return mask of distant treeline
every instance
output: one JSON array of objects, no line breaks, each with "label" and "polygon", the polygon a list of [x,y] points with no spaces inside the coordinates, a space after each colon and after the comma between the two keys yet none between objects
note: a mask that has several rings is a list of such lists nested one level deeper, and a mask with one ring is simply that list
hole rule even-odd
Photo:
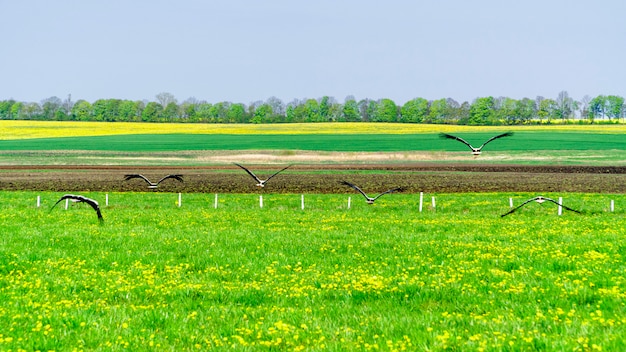
[{"label": "distant treeline", "polygon": [[471,103],[466,102],[460,103],[450,98],[429,101],[423,98],[415,98],[400,106],[390,99],[363,99],[358,101],[350,95],[341,103],[332,97],[326,96],[316,99],[298,99],[286,103],[275,97],[247,104],[227,102],[209,103],[192,97],[180,103],[171,93],[158,93],[155,101],[138,101],[115,99],[101,99],[91,103],[84,100],[73,101],[70,94],[65,100],[57,97],[51,97],[40,102],[20,102],[11,99],[0,101],[0,119],[27,120],[153,122],[228,123],[280,123],[345,121],[427,123],[471,125],[506,125],[544,123],[577,120],[582,123],[592,123],[599,120],[617,122],[626,116],[626,108],[623,97],[613,95],[593,97],[586,96],[578,102],[570,97],[566,91],[561,91],[555,99],[540,97],[534,99],[524,98],[519,100],[506,97],[478,97]]}]

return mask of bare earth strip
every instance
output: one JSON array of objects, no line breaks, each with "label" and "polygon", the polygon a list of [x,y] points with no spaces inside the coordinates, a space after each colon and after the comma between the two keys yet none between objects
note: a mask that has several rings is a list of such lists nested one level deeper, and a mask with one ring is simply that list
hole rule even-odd
[{"label": "bare earth strip", "polygon": [[[78,166],[74,165],[44,166],[0,166],[0,190],[31,190],[69,192],[99,191],[104,192],[149,191],[141,180],[123,181],[125,173],[140,173],[155,180],[167,174],[178,173],[184,175],[184,184],[171,180],[162,183],[156,192],[240,193],[351,193],[339,181],[348,180],[372,192],[379,192],[394,187],[405,187],[408,193],[421,192],[443,193],[458,192],[569,192],[626,193],[626,167],[594,166],[543,166],[521,165],[487,165],[407,163],[348,164],[325,164],[295,165],[270,181],[264,189],[256,188],[252,179],[235,165],[195,166]],[[276,165],[259,165],[252,168],[262,178],[278,170]]]}]

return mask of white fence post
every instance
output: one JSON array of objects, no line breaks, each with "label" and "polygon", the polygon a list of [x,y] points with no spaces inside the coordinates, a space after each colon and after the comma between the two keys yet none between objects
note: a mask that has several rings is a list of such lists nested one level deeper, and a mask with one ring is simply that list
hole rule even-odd
[{"label": "white fence post", "polygon": [[40,202],[41,199],[39,195],[37,197],[36,204],[37,208],[39,208],[41,204],[41,200]]},{"label": "white fence post", "polygon": [[217,209],[218,207],[218,195],[216,192],[214,202],[214,208]]},{"label": "white fence post", "polygon": [[70,199],[66,198],[65,206],[65,210],[67,210],[69,206],[69,200]]},{"label": "white fence post", "polygon": [[510,208],[513,208],[513,198],[511,197],[510,196],[509,201]]},{"label": "white fence post", "polygon": [[181,207],[182,205],[182,193],[178,193],[178,207]]},{"label": "white fence post", "polygon": [[611,200],[610,203],[610,211],[613,212],[614,212],[614,200]]},{"label": "white fence post", "polygon": [[304,197],[303,193],[301,196],[301,209],[304,210],[305,206]]},{"label": "white fence post", "polygon": [[263,197],[261,194],[259,197],[259,202],[260,208],[263,208]]},{"label": "white fence post", "polygon": [[435,198],[436,197],[432,196],[432,207],[434,211],[436,208],[436,203]]},{"label": "white fence post", "polygon": [[559,216],[562,215],[562,206],[563,198],[561,197],[559,197],[558,206],[558,214]]},{"label": "white fence post", "polygon": [[420,192],[419,205],[419,212],[422,212],[423,206],[423,192]]},{"label": "white fence post", "polygon": [[351,208],[351,198],[349,195],[347,203],[348,210],[349,209]]},{"label": "white fence post", "polygon": [[105,205],[108,206],[109,204],[109,196],[107,192],[105,195]]}]

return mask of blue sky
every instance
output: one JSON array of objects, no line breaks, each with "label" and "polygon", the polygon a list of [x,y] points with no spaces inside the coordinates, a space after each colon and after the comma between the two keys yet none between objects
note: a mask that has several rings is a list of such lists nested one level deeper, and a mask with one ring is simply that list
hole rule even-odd
[{"label": "blue sky", "polygon": [[70,1],[0,0],[2,51],[0,55],[0,100],[39,101],[53,96],[91,101],[111,98],[154,101],[157,93],[170,92],[181,102],[191,97],[213,103],[227,101],[245,104],[275,96],[287,103],[295,99],[331,96],[341,102],[350,94],[358,100],[388,98],[400,104],[416,97],[429,99],[452,98],[461,102],[485,96],[505,96],[517,99],[541,96],[554,99],[562,90],[578,101],[585,95],[626,95],[626,1],[617,0],[579,1],[534,0],[520,1],[491,0],[407,1],[338,0],[298,1],[277,0],[259,1],[144,0]]}]

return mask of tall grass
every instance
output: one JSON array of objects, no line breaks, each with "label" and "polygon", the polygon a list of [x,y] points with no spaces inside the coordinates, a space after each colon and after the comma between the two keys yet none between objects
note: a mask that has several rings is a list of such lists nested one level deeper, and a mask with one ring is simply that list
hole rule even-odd
[{"label": "tall grass", "polygon": [[[186,350],[230,347],[242,350],[419,350],[448,348],[458,350],[623,350],[626,346],[625,214],[626,198],[622,195],[564,194],[566,205],[585,211],[584,215],[566,212],[560,217],[554,204],[531,204],[504,218],[499,216],[509,209],[509,196],[518,204],[533,194],[436,194],[436,208],[430,207],[430,194],[421,214],[418,210],[418,195],[387,194],[370,207],[357,195],[307,195],[303,211],[300,195],[264,194],[264,207],[260,209],[258,194],[220,194],[216,210],[213,195],[184,194],[181,208],[174,193],[110,193],[107,207],[102,193],[84,194],[100,201],[106,223],[100,227],[92,209],[83,204],[49,210],[61,193],[42,193],[43,207],[35,208],[36,192],[4,192],[0,194],[0,327],[0,350]],[[610,199],[614,200],[617,212],[609,212]]]}]

